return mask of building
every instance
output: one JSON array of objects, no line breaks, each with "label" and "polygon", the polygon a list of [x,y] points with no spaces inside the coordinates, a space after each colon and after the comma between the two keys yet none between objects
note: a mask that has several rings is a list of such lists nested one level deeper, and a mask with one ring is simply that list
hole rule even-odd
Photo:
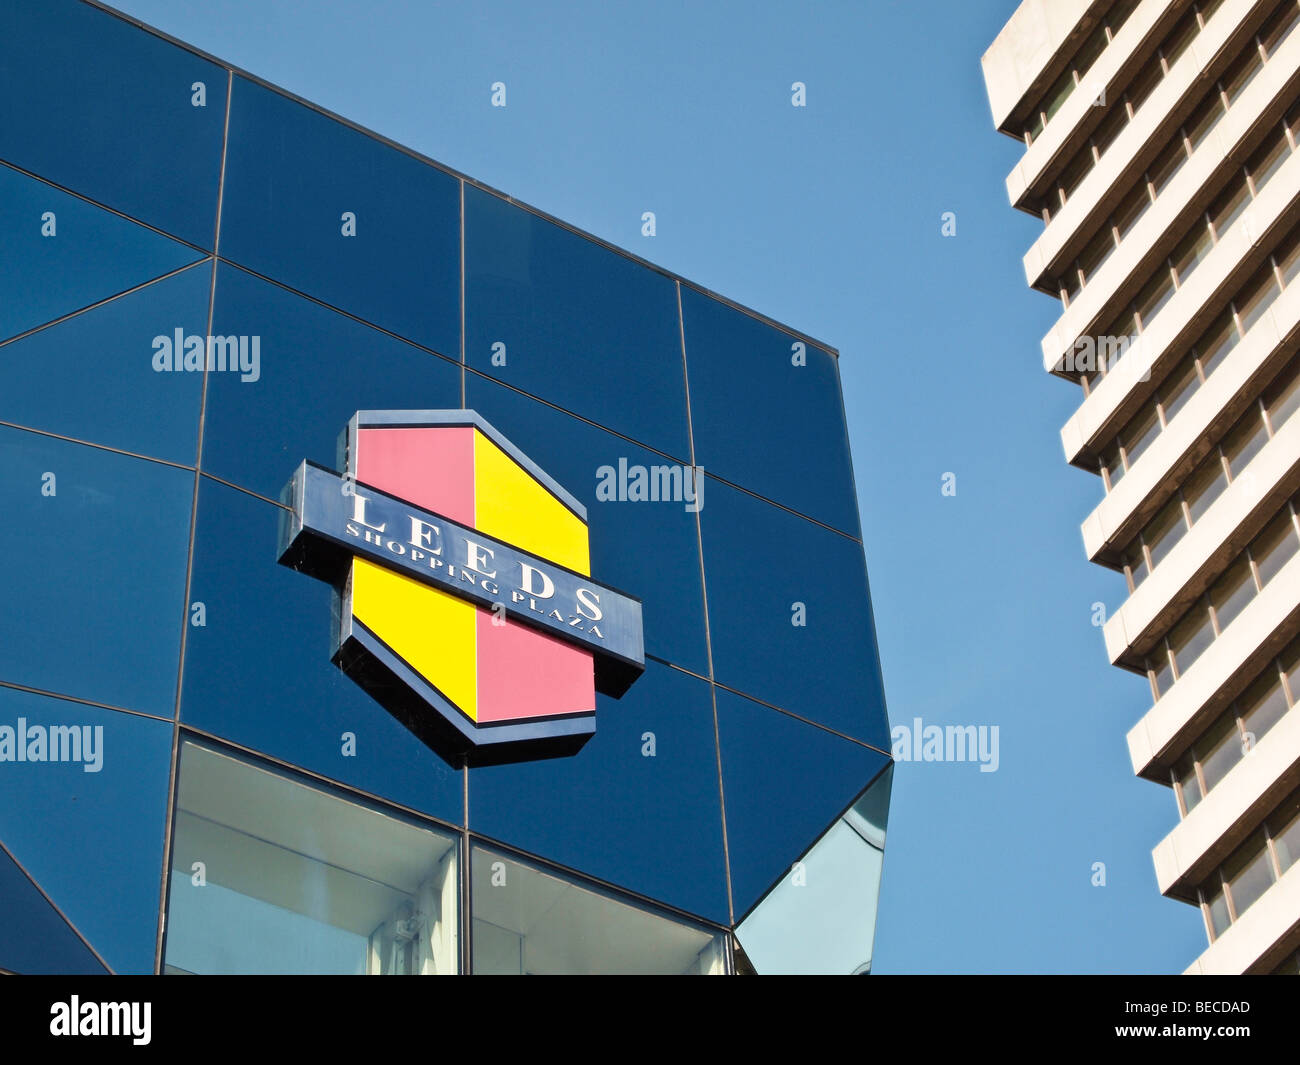
[{"label": "building", "polygon": [[870,968],[891,776],[889,734],[835,351],[99,5],[76,0],[20,0],[0,6],[0,486],[7,501],[0,546],[0,969],[13,972],[685,973],[860,972]]},{"label": "building", "polygon": [[1209,943],[1188,973],[1296,973],[1300,962],[1300,734],[1300,537],[1296,496],[1300,485],[1300,332],[1300,6],[1289,0],[1024,0],[982,60],[996,127],[1026,146],[1006,185],[1013,206],[1043,219],[1044,229],[1023,259],[1029,286],[1061,302],[1061,315],[1041,344],[1045,369],[1080,389],[1080,405],[1061,432],[1067,460],[1098,477],[1097,505],[1081,526],[1089,559],[1124,574],[1129,595],[1103,624],[1110,662],[1146,679],[1151,701],[1127,737],[1136,774],[1170,788],[1178,823],[1154,849],[1155,877],[1164,896],[1201,908]]}]

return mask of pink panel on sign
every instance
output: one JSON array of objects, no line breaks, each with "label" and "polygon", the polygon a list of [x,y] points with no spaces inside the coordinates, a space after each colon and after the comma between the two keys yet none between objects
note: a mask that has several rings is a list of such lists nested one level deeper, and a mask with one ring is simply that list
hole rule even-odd
[{"label": "pink panel on sign", "polygon": [[474,428],[457,426],[417,428],[362,428],[359,433],[356,477],[358,481],[465,525],[474,526]]},{"label": "pink panel on sign", "polygon": [[477,619],[478,657],[478,723],[595,711],[593,654],[519,623],[509,621],[504,625],[493,625],[491,611],[479,610]]}]

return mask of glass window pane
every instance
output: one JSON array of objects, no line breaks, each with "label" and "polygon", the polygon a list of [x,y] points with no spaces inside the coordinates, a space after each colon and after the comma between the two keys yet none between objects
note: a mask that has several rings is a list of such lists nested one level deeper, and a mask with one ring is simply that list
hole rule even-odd
[{"label": "glass window pane", "polygon": [[1145,553],[1140,542],[1136,542],[1125,555],[1125,565],[1135,590],[1142,582],[1149,572]]},{"label": "glass window pane", "polygon": [[[681,293],[696,462],[705,470],[851,535],[858,535],[859,527],[836,357],[685,285]],[[804,350],[804,365],[792,365],[792,346],[798,342]],[[640,403],[644,384],[628,385],[632,401]],[[632,367],[629,380],[642,382],[645,368]],[[675,366],[679,382],[681,377],[680,359]],[[607,380],[597,386],[608,391]]]},{"label": "glass window pane", "polygon": [[1186,673],[1203,652],[1208,648],[1215,639],[1215,635],[1208,610],[1205,605],[1198,602],[1170,633],[1169,642],[1180,676]]},{"label": "glass window pane", "polygon": [[1252,906],[1275,881],[1274,867],[1261,832],[1255,837],[1224,866],[1224,874],[1235,912],[1238,920]]},{"label": "glass window pane", "polygon": [[1171,256],[1173,268],[1180,284],[1184,283],[1199,264],[1214,249],[1214,242],[1208,227],[1199,221],[1193,229],[1174,250]]},{"label": "glass window pane", "polygon": [[1264,399],[1272,429],[1275,435],[1282,428],[1300,405],[1300,360],[1293,360],[1280,374],[1265,394]]},{"label": "glass window pane", "polygon": [[[466,361],[470,368],[684,461],[690,457],[677,289],[672,279],[590,239],[482,189],[465,188]],[[784,343],[786,376],[778,396],[789,402],[823,402],[822,389],[836,390],[835,424],[842,425],[833,371],[824,364],[834,359],[808,351],[807,367],[791,367],[789,340]],[[781,402],[763,391],[773,383],[767,375],[756,391],[774,408]],[[831,409],[817,406],[816,417],[831,418]],[[746,369],[755,369],[750,350],[744,351]],[[505,344],[504,365],[497,357],[497,344]],[[744,483],[745,470],[725,475]],[[842,466],[833,467],[837,473],[847,471],[847,446]],[[830,438],[834,426],[822,426],[819,431]],[[736,392],[744,392],[744,382],[731,382]],[[691,389],[695,402],[696,380],[692,366]],[[728,349],[727,354],[740,359],[743,353]],[[688,320],[687,345],[693,344]]]},{"label": "glass window pane", "polygon": [[1152,674],[1152,678],[1158,697],[1168,692],[1173,682],[1172,660],[1168,653],[1167,649],[1162,642],[1152,653],[1152,656],[1148,664]]},{"label": "glass window pane", "polygon": [[1113,221],[1121,241],[1126,236],[1151,205],[1151,198],[1148,184],[1144,181],[1133,188],[1124,198],[1116,210]]},{"label": "glass window pane", "polygon": [[1105,16],[1105,23],[1111,33],[1112,39],[1137,7],[1139,0],[1119,0]]},{"label": "glass window pane", "polygon": [[1229,714],[1219,718],[1203,738],[1197,741],[1196,749],[1204,777],[1207,792],[1212,790],[1228,771],[1240,761],[1244,755],[1242,738],[1233,715]]},{"label": "glass window pane", "polygon": [[1126,96],[1135,113],[1142,105],[1150,94],[1163,78],[1163,71],[1157,57],[1153,56],[1134,79],[1126,92]]},{"label": "glass window pane", "polygon": [[[70,3],[0,3],[0,39],[5,50],[0,69],[0,158],[206,250],[212,248],[225,119],[226,70],[88,4]],[[206,85],[207,107],[191,105],[192,84]],[[60,214],[57,243],[71,235]]]},{"label": "glass window pane", "polygon": [[1289,157],[1291,149],[1284,132],[1279,129],[1258,149],[1247,165],[1258,195],[1270,179],[1281,167]]},{"label": "glass window pane", "polygon": [[1175,496],[1157,515],[1144,530],[1143,535],[1150,552],[1153,567],[1159,564],[1187,532],[1187,526],[1180,500]]},{"label": "glass window pane", "polygon": [[[6,500],[6,519],[0,526],[0,553],[8,561],[3,585],[8,602],[21,605],[21,623],[9,624],[0,643],[0,680],[167,717],[174,717],[194,475],[189,471],[16,429],[0,428],[0,492]],[[53,484],[54,495],[41,494],[45,484]]]},{"label": "glass window pane", "polygon": [[1225,112],[1221,95],[1215,86],[1196,108],[1186,122],[1185,127],[1192,152],[1197,149]]},{"label": "glass window pane", "polygon": [[0,850],[0,898],[5,899],[5,920],[0,925],[0,967],[11,973],[38,975],[106,975],[107,970],[23,871],[8,855]]},{"label": "glass window pane", "polygon": [[[171,865],[165,969],[170,974],[275,974],[426,975],[455,973],[459,968],[458,836],[418,824],[232,756],[186,741],[182,746]],[[202,861],[206,883],[195,885],[191,872]]]},{"label": "glass window pane", "polygon": [[1209,214],[1216,235],[1221,240],[1232,225],[1251,204],[1250,190],[1237,172],[1233,177],[1229,186],[1210,207]]},{"label": "glass window pane", "polygon": [[1300,232],[1293,232],[1281,245],[1274,254],[1284,287],[1293,283],[1300,270]]},{"label": "glass window pane", "polygon": [[[452,823],[463,822],[464,778],[334,664],[330,656],[337,631],[334,588],[273,562],[282,508],[204,476],[199,486],[191,591],[194,600],[209,604],[209,625],[190,628],[187,639],[181,708],[182,722],[310,771]],[[385,758],[341,756],[342,734],[352,733],[358,751],[385,752]],[[222,603],[218,621],[211,604]]]},{"label": "glass window pane", "polygon": [[1219,452],[1216,447],[1191,476],[1183,488],[1183,494],[1193,522],[1197,521],[1214,502],[1226,487],[1228,482]]},{"label": "glass window pane", "polygon": [[[718,682],[888,751],[890,731],[885,716],[877,648],[866,592],[865,564],[861,544],[708,477],[704,505],[699,513],[703,538],[705,580],[715,676]],[[837,583],[808,582],[796,566],[771,568],[764,561],[778,543],[799,543],[861,594],[846,596]],[[796,628],[790,624],[790,603],[805,602],[808,625]],[[756,566],[765,569],[765,580],[754,581]]]},{"label": "glass window pane", "polygon": [[1189,814],[1199,803],[1203,797],[1194,762],[1189,757],[1183,757],[1176,768],[1176,777],[1185,810]]},{"label": "glass window pane", "polygon": [[1261,585],[1266,585],[1295,554],[1300,547],[1300,543],[1289,508],[1285,508],[1269,524],[1250,546],[1250,553],[1259,571]]},{"label": "glass window pane", "polygon": [[[743,915],[789,872],[794,862],[833,824],[840,813],[889,764],[887,756],[720,688],[716,705],[735,914]],[[991,766],[998,756],[992,733],[972,727],[953,738],[953,756]],[[774,796],[779,796],[780,816],[773,816]],[[772,751],[782,751],[782,759],[772,759]]]},{"label": "glass window pane", "polygon": [[1062,198],[1062,202],[1067,201],[1094,166],[1094,162],[1091,147],[1085,145],[1062,173],[1058,181],[1058,185]]},{"label": "glass window pane", "polygon": [[[213,270],[206,262],[0,347],[0,419],[188,466],[196,462],[203,373],[155,371],[157,355],[169,353],[151,343],[161,332],[161,342],[174,346],[175,331],[194,339],[205,336]],[[77,242],[72,233],[49,243]]]},{"label": "glass window pane", "polygon": [[1113,489],[1119,482],[1126,471],[1122,461],[1118,447],[1113,447],[1102,456],[1102,468],[1107,476],[1109,488]]},{"label": "glass window pane", "polygon": [[[720,798],[718,790],[711,692],[708,683],[649,659],[645,672],[618,701],[597,695],[597,731],[578,756],[474,768],[468,777],[471,830],[626,889],[724,924],[728,916]],[[654,733],[655,758],[642,758],[643,733]]]},{"label": "glass window pane", "polygon": [[1125,429],[1121,437],[1126,453],[1128,463],[1130,470],[1141,455],[1154,441],[1162,430],[1156,409],[1151,407],[1136,418]]},{"label": "glass window pane", "polygon": [[1226,931],[1231,922],[1225,893],[1216,873],[1214,879],[1216,888],[1210,896],[1208,902],[1211,926],[1216,937]]},{"label": "glass window pane", "polygon": [[1258,48],[1252,45],[1248,46],[1247,51],[1237,59],[1223,76],[1221,81],[1229,106],[1232,106],[1262,67],[1263,61]]},{"label": "glass window pane", "polygon": [[880,776],[800,861],[802,879],[784,876],[737,927],[736,936],[749,962],[759,974],[862,974],[870,971],[892,775],[892,766]]},{"label": "glass window pane", "polygon": [[1196,351],[1201,361],[1202,372],[1208,378],[1241,339],[1230,309],[1214,322],[1196,345]]},{"label": "glass window pane", "polygon": [[1281,290],[1271,264],[1266,264],[1247,284],[1241,293],[1234,301],[1243,334],[1248,332],[1259,318],[1266,312]]},{"label": "glass window pane", "polygon": [[670,917],[539,866],[475,844],[471,861],[473,971],[477,974],[500,975],[685,974],[706,975],[723,974],[725,966],[722,932]]},{"label": "glass window pane", "polygon": [[1127,109],[1120,103],[1112,103],[1106,116],[1098,125],[1093,133],[1092,139],[1099,155],[1103,155],[1119,134],[1126,126],[1129,120]]},{"label": "glass window pane", "polygon": [[1139,294],[1136,301],[1136,310],[1144,332],[1149,330],[1154,319],[1176,292],[1172,272],[1163,264],[1157,268],[1157,274],[1150,280]]},{"label": "glass window pane", "polygon": [[[201,252],[8,167],[0,164],[0,293],[0,342],[199,261]],[[119,366],[116,360],[102,359],[101,378],[111,369],[119,381],[124,367],[148,368],[152,354],[147,339],[142,346],[137,338],[128,361]],[[58,222],[55,240],[43,234],[43,226],[29,223],[50,211]],[[81,374],[66,375],[64,385],[72,389]],[[86,372],[95,369],[87,358]],[[93,391],[102,397],[102,385]]]},{"label": "glass window pane", "polygon": [[1161,390],[1161,404],[1166,424],[1170,422],[1196,391],[1200,383],[1194,362],[1187,358],[1174,372]]},{"label": "glass window pane", "polygon": [[1110,225],[1105,225],[1092,239],[1079,255],[1079,267],[1086,281],[1091,281],[1116,248]]},{"label": "glass window pane", "polygon": [[[37,741],[33,729],[45,739],[47,756],[58,742],[61,762],[16,760],[11,747],[0,767],[0,837],[5,847],[116,972],[134,974],[153,972],[164,839],[166,835],[173,727],[171,722],[43,696],[9,687],[0,687],[0,721],[8,732],[6,747],[15,741],[19,722],[26,722],[29,754]],[[5,898],[2,922],[8,924],[15,919]]]},{"label": "glass window pane", "polygon": [[1223,440],[1222,447],[1234,479],[1241,475],[1254,457],[1268,441],[1267,430],[1260,412],[1257,407],[1252,405],[1241,419]]},{"label": "glass window pane", "polygon": [[1283,874],[1300,858],[1300,802],[1293,798],[1270,818],[1270,828],[1277,856],[1279,868]]},{"label": "glass window pane", "polygon": [[1073,69],[1067,69],[1058,79],[1048,91],[1043,108],[1047,121],[1050,121],[1073,92],[1075,87]]},{"label": "glass window pane", "polygon": [[1157,198],[1187,160],[1187,152],[1181,137],[1177,137],[1162,151],[1150,165],[1148,175],[1153,187],[1154,194]]},{"label": "glass window pane", "polygon": [[1218,626],[1221,632],[1238,616],[1243,608],[1254,598],[1256,591],[1254,580],[1248,561],[1244,559],[1237,559],[1215,582],[1210,591],[1210,597],[1215,610]]},{"label": "glass window pane", "polygon": [[1168,65],[1172,66],[1188,47],[1200,30],[1195,11],[1189,10],[1170,33],[1161,47],[1161,51]]},{"label": "glass window pane", "polygon": [[1076,54],[1072,62],[1073,67],[1081,80],[1109,43],[1106,34],[1105,25],[1101,24],[1092,32]]},{"label": "glass window pane", "polygon": [[1286,0],[1260,30],[1258,35],[1266,55],[1271,58],[1300,22],[1300,6],[1290,0]]},{"label": "glass window pane", "polygon": [[1275,667],[1270,666],[1269,672],[1253,684],[1238,702],[1238,712],[1241,717],[1243,727],[1252,745],[1258,743],[1288,710],[1288,703],[1282,687],[1281,678]]},{"label": "glass window pane", "polygon": [[1300,703],[1300,641],[1295,641],[1281,654],[1281,667],[1287,681],[1293,703]]},{"label": "glass window pane", "polygon": [[[460,357],[460,192],[457,178],[269,89],[235,75],[222,199],[221,256],[457,361]],[[343,233],[354,222],[355,236]]]},{"label": "glass window pane", "polygon": [[223,262],[217,273],[213,333],[222,336],[257,335],[256,358],[258,379],[245,381],[242,374],[222,373],[209,374],[205,409],[203,463],[205,471],[274,500],[298,464],[306,458],[335,469],[339,434],[357,409],[409,409],[413,395],[428,409],[460,407],[462,369],[457,365]]}]

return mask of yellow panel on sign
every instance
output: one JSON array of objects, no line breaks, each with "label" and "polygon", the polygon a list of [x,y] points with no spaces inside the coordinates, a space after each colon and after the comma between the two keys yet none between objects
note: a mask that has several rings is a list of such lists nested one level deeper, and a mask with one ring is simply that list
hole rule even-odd
[{"label": "yellow panel on sign", "polygon": [[351,579],[353,615],[473,720],[477,721],[476,612],[472,603],[360,558],[353,558]]},{"label": "yellow panel on sign", "polygon": [[475,430],[475,524],[477,529],[489,536],[503,540],[529,553],[554,562],[585,575],[589,574],[588,532],[586,524],[488,438]]}]

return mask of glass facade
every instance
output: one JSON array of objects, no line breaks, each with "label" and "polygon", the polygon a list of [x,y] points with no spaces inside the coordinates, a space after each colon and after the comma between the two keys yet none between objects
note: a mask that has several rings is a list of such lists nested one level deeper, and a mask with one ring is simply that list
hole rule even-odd
[{"label": "glass facade", "polygon": [[[0,6],[0,484],[10,505],[0,545],[0,875],[0,970],[21,972],[600,973],[860,972],[869,970],[890,786],[889,734],[835,352],[141,27],[80,0]],[[333,590],[276,563],[282,487],[303,459],[337,469],[339,433],[356,410],[475,409],[587,508],[592,576],[641,599],[647,669],[620,699],[598,694],[596,735],[573,756],[466,769],[443,760],[332,663]],[[694,496],[647,498],[636,489],[638,471],[681,470]]]}]

